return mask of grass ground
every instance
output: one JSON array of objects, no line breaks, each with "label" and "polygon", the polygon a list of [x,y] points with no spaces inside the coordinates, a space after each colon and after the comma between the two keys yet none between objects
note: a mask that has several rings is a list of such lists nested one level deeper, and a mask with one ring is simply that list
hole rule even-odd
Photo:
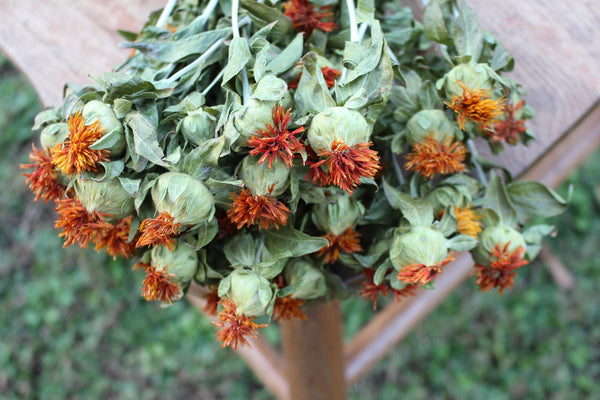
[{"label": "grass ground", "polygon": [[[141,276],[131,271],[130,265],[110,259],[91,250],[63,249],[53,225],[53,209],[48,205],[34,203],[17,166],[26,162],[34,134],[30,131],[33,117],[40,107],[30,86],[4,59],[0,60],[0,276],[0,397],[12,399],[169,399],[188,398],[211,399],[267,399],[271,398],[234,354],[215,343],[213,327],[184,301],[164,310],[145,302],[139,295]],[[566,293],[560,291],[539,261],[523,268],[512,291],[502,294],[478,292],[472,280],[455,292],[368,375],[350,390],[350,399],[575,399],[600,398],[600,316],[598,284],[600,280],[600,225],[597,178],[600,174],[600,158],[594,156],[569,178],[576,189],[569,212],[553,221],[559,228],[559,236],[548,243],[576,277],[576,289]],[[372,314],[370,305],[359,299],[344,303],[347,335],[352,335]],[[269,327],[268,336],[277,341],[277,330]]]}]

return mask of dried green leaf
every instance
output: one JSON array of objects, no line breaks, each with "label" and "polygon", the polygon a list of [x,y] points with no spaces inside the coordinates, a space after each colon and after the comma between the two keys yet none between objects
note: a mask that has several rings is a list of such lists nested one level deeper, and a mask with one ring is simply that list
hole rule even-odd
[{"label": "dried green leaf", "polygon": [[299,62],[302,55],[303,47],[303,33],[299,33],[282,52],[275,57],[266,67],[266,72],[278,75],[286,71],[292,67],[298,62]]},{"label": "dried green leaf", "polygon": [[226,87],[232,79],[242,71],[250,61],[252,57],[247,38],[237,37],[232,39],[229,49],[228,61],[224,70],[223,80],[221,86]]},{"label": "dried green leaf", "polygon": [[516,181],[506,185],[506,191],[510,200],[520,219],[543,218],[549,218],[563,213],[566,209],[568,205],[568,200],[564,198],[554,191],[541,183],[533,181]]},{"label": "dried green leaf", "polygon": [[135,153],[153,163],[162,166],[166,167],[170,165],[163,160],[164,154],[159,144],[157,137],[157,128],[138,111],[133,111],[128,114],[125,119],[126,123],[131,129],[133,133],[133,137],[135,148]]},{"label": "dried green leaf", "polygon": [[207,50],[216,42],[220,39],[227,37],[231,32],[231,28],[221,28],[223,29],[211,30],[187,37],[179,40],[138,42],[124,42],[121,47],[129,48],[133,48],[138,50],[148,57],[154,60],[166,63],[173,63],[178,62],[189,56],[203,53]]},{"label": "dried green leaf", "polygon": [[318,55],[314,52],[309,52],[302,58],[303,66],[302,75],[294,95],[295,109],[295,115],[302,116],[309,114],[315,115],[327,109],[336,105],[328,90],[321,71],[318,65]]},{"label": "dried green leaf", "polygon": [[393,208],[398,209],[402,212],[404,217],[410,223],[412,227],[420,226],[425,227],[430,227],[434,219],[432,206],[424,199],[416,197],[411,197],[411,195],[400,191],[390,185],[384,180],[383,188],[389,203]]},{"label": "dried green leaf", "polygon": [[430,40],[446,45],[450,45],[451,41],[444,19],[443,13],[439,3],[437,0],[432,0],[426,5],[424,12],[423,23],[425,36]]},{"label": "dried green leaf", "polygon": [[501,223],[510,227],[514,227],[517,222],[517,214],[515,209],[512,204],[505,187],[500,177],[496,174],[492,172],[490,179],[483,201],[484,206],[493,209],[500,219]]},{"label": "dried green leaf", "polygon": [[453,41],[459,56],[471,56],[471,62],[476,63],[478,60],[483,47],[484,37],[484,33],[479,20],[475,13],[470,9],[464,0],[462,0],[459,13],[452,30],[452,35]]},{"label": "dried green leaf", "polygon": [[329,245],[328,239],[320,237],[314,237],[297,230],[290,226],[285,226],[278,229],[268,229],[265,233],[265,244],[274,256],[279,257],[299,257],[304,255],[313,253]]},{"label": "dried green leaf", "polygon": [[132,179],[124,177],[119,176],[118,178],[120,182],[122,187],[128,192],[131,197],[135,199],[138,196],[142,180],[140,179]]}]

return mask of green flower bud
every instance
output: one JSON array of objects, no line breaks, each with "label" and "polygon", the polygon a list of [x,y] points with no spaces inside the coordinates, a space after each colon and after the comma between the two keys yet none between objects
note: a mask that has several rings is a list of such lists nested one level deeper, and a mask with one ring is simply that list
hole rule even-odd
[{"label": "green flower bud", "polygon": [[426,137],[428,137],[432,133],[435,140],[441,143],[454,137],[455,125],[449,121],[445,114],[442,110],[432,109],[422,110],[415,114],[411,118],[407,123],[407,137],[409,144],[418,143],[422,143]]},{"label": "green flower bud", "polygon": [[372,129],[364,118],[358,111],[352,110],[342,107],[333,107],[325,110],[315,116],[312,121],[307,133],[307,138],[310,145],[316,152],[324,149],[330,151],[333,141],[342,141],[349,146],[353,146],[359,143],[363,143],[368,142],[372,132]]},{"label": "green flower bud", "polygon": [[156,246],[152,248],[151,255],[151,265],[158,271],[165,271],[171,275],[168,280],[181,286],[187,285],[195,275],[198,268],[198,259],[196,251],[191,247],[177,240],[175,249],[171,252],[166,246]]},{"label": "green flower bud", "polygon": [[122,186],[119,180],[116,178],[99,182],[92,180],[85,180],[77,178],[74,188],[77,197],[82,204],[89,212],[96,211],[111,215],[115,220],[127,217],[133,213],[134,209],[134,204],[133,199],[129,194]]},{"label": "green flower bud", "polygon": [[310,262],[304,259],[292,259],[286,266],[284,272],[285,278],[289,286],[295,287],[296,289],[291,295],[292,298],[306,300],[315,299],[326,295],[327,291],[327,287],[324,273]]},{"label": "green flower bud", "polygon": [[239,269],[235,269],[231,274],[221,281],[219,288],[219,297],[228,297],[235,303],[238,313],[244,314],[249,317],[254,317],[264,315],[269,313],[274,303],[275,297],[270,282],[266,279],[253,271]]},{"label": "green flower bud", "polygon": [[445,83],[446,97],[451,98],[457,96],[462,95],[464,89],[457,83],[459,82],[466,87],[472,90],[482,89],[487,90],[491,88],[492,84],[487,68],[487,64],[460,64],[447,73]]},{"label": "green flower bud", "polygon": [[316,226],[322,231],[328,233],[332,233],[339,237],[345,230],[354,226],[361,218],[365,211],[364,206],[345,192],[339,196],[335,202],[331,203],[325,203],[315,204],[313,207],[312,219]]},{"label": "green flower bud", "polygon": [[99,124],[103,129],[102,139],[103,144],[102,148],[110,150],[111,156],[118,156],[124,152],[126,145],[126,141],[122,124],[115,114],[110,106],[98,100],[92,100],[83,107],[82,115],[87,126],[99,120]]},{"label": "green flower bud", "polygon": [[520,247],[524,250],[528,249],[526,243],[521,233],[510,227],[503,225],[498,225],[485,228],[480,234],[479,239],[479,243],[476,248],[472,251],[472,255],[475,262],[484,266],[490,266],[489,255],[497,244],[502,250],[508,243],[507,252],[512,253]]},{"label": "green flower bud", "polygon": [[172,216],[176,222],[185,225],[194,225],[211,220],[215,211],[214,203],[215,203],[214,197],[204,184],[188,175],[183,173],[170,172],[161,175],[151,190],[151,195],[156,209],[159,213],[165,212]]},{"label": "green flower bud", "polygon": [[281,79],[270,75],[265,75],[258,83],[253,94],[247,102],[235,115],[235,124],[244,141],[255,135],[257,131],[265,129],[266,125],[273,125],[272,110],[278,103],[286,109],[290,107],[292,102],[291,96],[287,90],[287,83]]},{"label": "green flower bud", "polygon": [[40,142],[41,146],[45,149],[51,149],[57,144],[61,144],[67,139],[69,132],[67,123],[62,122],[60,123],[55,123],[47,126],[41,131],[40,136]]},{"label": "green flower bud", "polygon": [[251,190],[252,194],[262,196],[269,195],[275,197],[283,193],[287,189],[290,171],[282,162],[277,161],[272,163],[272,168],[269,168],[267,161],[261,164],[257,163],[259,159],[248,155],[242,161],[240,168],[239,174],[246,186]]},{"label": "green flower bud", "polygon": [[200,110],[191,113],[182,119],[179,126],[180,131],[187,140],[196,146],[213,137],[215,126],[215,122],[214,117],[208,113]]},{"label": "green flower bud", "polygon": [[404,265],[421,264],[429,266],[441,265],[444,260],[448,257],[449,253],[447,245],[447,241],[443,234],[439,231],[429,227],[414,227],[406,233],[396,236],[390,249],[390,259],[394,268],[400,271]]}]

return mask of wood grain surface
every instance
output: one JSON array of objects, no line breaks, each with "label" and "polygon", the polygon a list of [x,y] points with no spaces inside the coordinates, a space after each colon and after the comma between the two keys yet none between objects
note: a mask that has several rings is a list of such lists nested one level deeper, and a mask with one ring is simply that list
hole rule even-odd
[{"label": "wood grain surface", "polygon": [[516,60],[515,70],[510,76],[523,85],[527,93],[526,102],[536,110],[536,117],[530,122],[537,140],[528,146],[506,147],[507,151],[503,155],[491,158],[498,161],[515,174],[520,173],[535,160],[566,132],[574,127],[579,121],[600,99],[600,2],[596,0],[561,1],[535,0],[506,0],[500,1],[478,0],[466,0],[479,16],[483,27],[493,33]]},{"label": "wood grain surface", "polygon": [[130,51],[117,46],[123,41],[117,31],[119,29],[139,31],[143,25],[151,11],[162,8],[165,0],[111,0],[93,1],[39,0],[0,0],[0,48],[28,78],[39,95],[44,105],[60,105],[62,101],[63,86],[66,82],[81,83],[91,83],[89,75],[108,71],[125,60]]}]

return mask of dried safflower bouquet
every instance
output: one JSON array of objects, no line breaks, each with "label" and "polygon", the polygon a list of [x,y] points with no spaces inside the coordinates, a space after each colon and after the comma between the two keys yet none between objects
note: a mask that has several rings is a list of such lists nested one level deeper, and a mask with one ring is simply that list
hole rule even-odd
[{"label": "dried safflower bouquet", "polygon": [[511,288],[517,270],[538,254],[542,237],[553,232],[552,226],[531,223],[563,212],[567,202],[540,182],[512,181],[508,172],[478,154],[476,147],[487,146],[496,154],[506,145],[520,145],[534,139],[525,122],[534,114],[524,103],[520,86],[502,74],[513,69],[514,60],[491,34],[483,31],[475,14],[464,4],[432,0],[425,9],[423,24],[413,19],[411,11],[397,2],[319,0],[211,1],[181,0],[152,15],[141,33],[121,32],[132,55],[114,72],[95,75],[96,86],[68,86],[62,107],[41,111],[33,129],[40,129],[41,148],[33,147],[27,181],[37,200],[56,202],[57,225],[65,247],[76,244],[105,251],[113,257],[133,258],[144,274],[141,296],[169,305],[183,298],[192,281],[206,289],[207,312],[218,314],[217,338],[225,347],[242,345],[271,319],[305,318],[301,306],[318,298],[360,295],[377,305],[378,296],[392,294],[398,299],[415,294],[417,288],[431,288],[455,252],[470,251],[475,261],[476,284],[483,290]]}]

